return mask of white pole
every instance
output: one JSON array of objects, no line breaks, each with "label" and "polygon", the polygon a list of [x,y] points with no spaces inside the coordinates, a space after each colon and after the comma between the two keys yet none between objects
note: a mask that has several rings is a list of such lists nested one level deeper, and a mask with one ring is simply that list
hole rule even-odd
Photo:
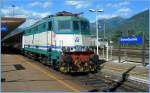
[{"label": "white pole", "polygon": [[[103,44],[103,51],[102,49],[103,53],[103,60],[105,58],[104,51],[105,44],[104,46]],[[103,43],[104,45],[104,42]]]},{"label": "white pole", "polygon": [[14,11],[15,5],[12,5],[12,15],[14,18]]},{"label": "white pole", "polygon": [[112,59],[112,44],[111,46],[111,61]]},{"label": "white pole", "polygon": [[107,45],[106,48],[107,46],[106,51],[106,61],[108,61],[108,43]]},{"label": "white pole", "polygon": [[98,22],[97,13],[99,12],[103,12],[102,8],[101,10],[95,9],[97,10],[91,9],[89,9],[89,11],[94,12],[96,12],[96,36],[97,40],[96,41],[97,45],[96,43],[97,47],[97,55],[99,55],[98,46]]},{"label": "white pole", "polygon": [[98,24],[97,13],[97,9],[96,12],[96,32],[97,44],[97,55],[99,55],[98,48]]},{"label": "white pole", "polygon": [[[104,42],[105,36],[105,19],[104,21],[104,27],[103,32],[104,30],[103,42],[104,44],[105,40]],[[103,49],[103,58],[105,58],[104,46]]]},{"label": "white pole", "polygon": [[105,19],[104,21],[104,40],[105,38]]}]

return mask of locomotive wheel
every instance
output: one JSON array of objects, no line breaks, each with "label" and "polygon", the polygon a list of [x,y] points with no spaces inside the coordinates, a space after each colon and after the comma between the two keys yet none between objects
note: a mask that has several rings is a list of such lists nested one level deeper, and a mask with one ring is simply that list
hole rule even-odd
[{"label": "locomotive wheel", "polygon": [[67,71],[65,67],[61,66],[59,70],[61,71],[59,72],[66,73],[67,73]]},{"label": "locomotive wheel", "polygon": [[63,73],[68,73],[70,70],[71,69],[66,67],[66,63],[64,62],[62,62],[59,67],[59,71]]},{"label": "locomotive wheel", "polygon": [[56,61],[55,70],[59,71],[59,68],[60,66],[58,61]]},{"label": "locomotive wheel", "polygon": [[52,62],[52,68],[55,70],[59,70],[58,66],[57,62],[58,63],[56,59],[53,59]]},{"label": "locomotive wheel", "polygon": [[94,64],[92,64],[91,67],[90,71],[93,72],[97,71],[96,70],[96,68]]},{"label": "locomotive wheel", "polygon": [[31,53],[29,51],[28,58],[31,59]]},{"label": "locomotive wheel", "polygon": [[84,64],[84,72],[88,72],[88,63],[86,61]]}]

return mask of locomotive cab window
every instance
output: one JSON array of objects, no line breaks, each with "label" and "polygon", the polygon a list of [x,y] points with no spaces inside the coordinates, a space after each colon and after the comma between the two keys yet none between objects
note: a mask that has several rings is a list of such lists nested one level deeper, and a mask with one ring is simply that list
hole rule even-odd
[{"label": "locomotive cab window", "polygon": [[48,22],[48,30],[52,30],[52,22],[50,22],[52,21]]},{"label": "locomotive cab window", "polygon": [[73,21],[73,30],[79,30],[79,22],[77,21]]},{"label": "locomotive cab window", "polygon": [[86,21],[81,21],[81,30],[89,30],[89,23]]},{"label": "locomotive cab window", "polygon": [[63,20],[62,21],[58,21],[58,29],[61,30],[66,30],[71,29],[71,21]]}]

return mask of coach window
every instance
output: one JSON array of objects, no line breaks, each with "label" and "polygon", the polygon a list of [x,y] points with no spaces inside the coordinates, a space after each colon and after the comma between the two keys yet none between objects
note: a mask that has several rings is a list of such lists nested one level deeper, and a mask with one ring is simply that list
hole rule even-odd
[{"label": "coach window", "polygon": [[51,20],[48,24],[48,30],[52,30],[52,23]]},{"label": "coach window", "polygon": [[31,29],[27,30],[30,32],[28,33],[31,33]]},{"label": "coach window", "polygon": [[66,30],[71,29],[71,21],[63,20],[62,21],[58,21],[58,29],[61,30]]},{"label": "coach window", "polygon": [[34,33],[34,29],[32,27],[31,32],[32,33]]},{"label": "coach window", "polygon": [[77,21],[73,21],[73,30],[79,30],[79,22]]},{"label": "coach window", "polygon": [[28,29],[27,31],[26,29],[26,33],[29,33]]},{"label": "coach window", "polygon": [[36,26],[34,31],[37,32],[38,32],[38,26]]}]

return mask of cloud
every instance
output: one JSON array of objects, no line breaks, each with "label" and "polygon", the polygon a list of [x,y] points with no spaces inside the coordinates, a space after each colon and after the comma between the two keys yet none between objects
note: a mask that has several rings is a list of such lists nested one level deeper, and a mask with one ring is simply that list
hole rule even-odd
[{"label": "cloud", "polygon": [[102,15],[98,15],[98,19],[108,19],[113,18],[119,16],[118,14],[100,14]]},{"label": "cloud", "polygon": [[14,9],[14,16],[12,12],[12,7],[6,7],[0,10],[2,16],[5,17],[13,17],[11,16],[21,18],[26,18],[25,26],[28,26],[32,24],[36,21],[41,19],[42,18],[47,16],[50,15],[50,12],[37,12],[33,11],[35,12],[28,10],[26,10],[20,7],[17,7],[17,5]]},{"label": "cloud", "polygon": [[117,8],[118,6],[118,4],[109,3],[105,5],[108,7]]},{"label": "cloud", "polygon": [[[26,10],[19,8],[21,7],[15,7],[13,10],[12,7],[9,7],[5,8],[7,7],[3,8],[0,10],[3,17],[4,16],[19,16],[19,15],[23,16],[24,15],[25,18],[26,16],[25,15],[29,14],[28,13]],[[14,11],[14,12],[13,13],[13,11]]]},{"label": "cloud", "polygon": [[128,8],[127,4],[128,5],[131,3],[127,0],[123,0],[123,1],[116,3],[118,2],[112,3],[110,3],[106,4],[106,7],[109,7],[117,9],[115,13],[114,11],[114,14],[119,15],[128,15],[131,10],[132,9]]},{"label": "cloud", "polygon": [[128,15],[131,11],[131,9],[126,7],[124,7],[117,10],[117,11],[112,14],[104,14],[98,15],[98,18],[101,19],[108,19],[113,18],[119,16],[124,16]]},{"label": "cloud", "polygon": [[78,9],[83,8],[85,8],[89,6],[90,4],[90,2],[88,1],[80,1],[82,0],[78,1],[80,0],[76,1],[67,0],[66,2],[65,0],[65,4],[68,5],[73,6]]},{"label": "cloud", "polygon": [[127,1],[122,1],[124,2],[120,2],[119,5],[120,6],[127,5],[131,4]]},{"label": "cloud", "polygon": [[10,7],[4,8],[0,10],[2,15],[5,16],[11,16],[20,17],[24,17],[28,18],[35,17],[41,18],[45,17],[51,13],[47,12],[37,12],[33,11],[35,12],[27,10],[26,10],[20,7],[17,7],[17,5],[14,9],[14,16],[13,13],[12,7]]},{"label": "cloud", "polygon": [[127,1],[121,1],[123,2],[115,3],[109,3],[105,5],[108,7],[117,8],[131,4]]},{"label": "cloud", "polygon": [[118,12],[121,12],[126,13],[132,10],[129,9],[131,8],[124,8],[126,7],[119,9]]},{"label": "cloud", "polygon": [[40,5],[42,4],[39,2],[34,2],[32,3],[31,3],[28,5],[34,7]]},{"label": "cloud", "polygon": [[149,10],[148,9],[150,8],[146,7],[141,11]]},{"label": "cloud", "polygon": [[40,2],[36,1],[34,2],[29,4],[30,7],[39,7],[46,8],[51,7],[52,3],[50,1],[44,2]]},{"label": "cloud", "polygon": [[131,10],[130,8],[124,7],[119,9],[118,8],[117,12],[123,15],[127,15]]}]

